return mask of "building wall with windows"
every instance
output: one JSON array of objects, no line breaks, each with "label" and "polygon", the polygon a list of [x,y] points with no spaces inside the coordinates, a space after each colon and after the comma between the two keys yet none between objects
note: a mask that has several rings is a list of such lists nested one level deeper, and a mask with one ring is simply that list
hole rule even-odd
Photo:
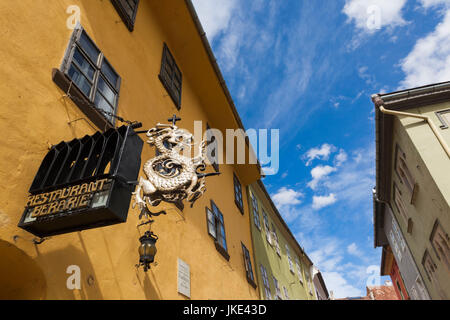
[{"label": "building wall with windows", "polygon": [[[139,211],[130,207],[127,223],[52,237],[38,245],[33,243],[34,236],[17,227],[26,202],[28,190],[43,158],[51,145],[92,134],[120,124],[111,114],[142,122],[144,129],[149,129],[159,122],[164,123],[175,113],[183,120],[176,124],[194,133],[194,121],[201,120],[203,130],[209,125],[220,130],[241,128],[242,124],[210,52],[209,46],[189,1],[141,1],[61,0],[45,1],[24,0],[0,2],[2,41],[0,52],[0,111],[0,134],[4,137],[0,145],[0,297],[5,298],[50,299],[185,299],[177,290],[177,263],[179,258],[189,265],[191,299],[259,299],[259,293],[248,279],[255,268],[246,190],[245,186],[260,178],[258,165],[220,165],[221,176],[207,178],[207,192],[191,208],[186,205],[183,210],[173,205],[162,205],[157,209],[167,209],[168,215],[156,217],[152,229],[159,237],[155,262],[147,273],[137,269],[139,238],[144,230],[137,228]],[[81,273],[81,290],[67,289],[68,266],[79,266]],[[236,205],[235,176],[242,185],[242,209]],[[155,155],[154,149],[144,144],[142,164]],[[68,26],[73,25],[79,8],[79,27],[77,35]],[[162,61],[164,47],[170,51],[171,57]],[[92,105],[109,113],[98,112]],[[215,172],[210,166],[207,172]]]},{"label": "building wall with windows", "polygon": [[[433,231],[436,225],[450,227],[450,186],[449,181],[450,175],[442,169],[449,166],[450,160],[445,154],[441,146],[434,137],[430,129],[425,125],[417,126],[417,119],[404,118],[394,122],[394,155],[396,154],[392,175],[393,179],[394,214],[397,216],[398,222],[420,270],[423,275],[431,296],[436,299],[450,299],[450,266],[446,259],[450,259],[450,242],[447,235],[443,247],[445,251],[441,256],[431,240]],[[436,117],[436,126],[440,125],[435,112],[450,108],[450,103],[407,110],[413,113],[418,113]],[[443,136],[447,137],[447,132],[441,128]],[[446,140],[450,143],[450,134]]]},{"label": "building wall with windows", "polygon": [[258,282],[260,295],[262,299],[270,300],[274,299],[291,300],[317,300],[316,293],[313,282],[313,264],[293,236],[274,205],[262,182],[260,181],[251,184],[248,188],[249,203],[250,213],[250,219],[255,258],[255,266]]},{"label": "building wall with windows", "polygon": [[[429,294],[432,299],[450,299],[450,240],[448,234],[450,227],[450,174],[447,169],[450,164],[449,157],[426,121],[409,116],[391,116],[378,113],[377,118],[381,148],[378,153],[380,175],[388,178],[380,178],[377,183],[377,192],[380,199],[389,203],[383,205],[382,212],[391,211],[422,278]],[[447,112],[450,108],[448,96],[448,82],[409,90],[407,99],[399,98],[403,92],[392,94],[381,95],[387,109],[401,111],[428,117],[444,140],[444,144],[450,144],[450,132],[447,128]],[[400,273],[403,267],[399,261]],[[411,297],[415,294],[408,292]],[[394,254],[396,249],[392,247]]]}]

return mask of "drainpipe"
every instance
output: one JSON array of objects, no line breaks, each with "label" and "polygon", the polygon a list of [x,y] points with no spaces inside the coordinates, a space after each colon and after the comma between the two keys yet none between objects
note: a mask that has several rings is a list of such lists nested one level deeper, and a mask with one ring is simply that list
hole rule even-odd
[{"label": "drainpipe", "polygon": [[430,127],[449,158],[450,158],[450,149],[449,147],[440,133],[439,130],[436,126],[428,116],[420,115],[416,114],[397,111],[386,109],[384,106],[384,102],[379,95],[373,95],[372,100],[377,107],[378,107],[380,112],[390,115],[399,116],[411,117],[421,119],[425,121]]}]

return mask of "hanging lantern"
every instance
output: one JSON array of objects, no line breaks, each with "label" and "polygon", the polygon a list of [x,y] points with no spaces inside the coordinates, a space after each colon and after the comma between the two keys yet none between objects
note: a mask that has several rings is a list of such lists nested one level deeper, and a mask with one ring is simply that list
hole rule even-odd
[{"label": "hanging lantern", "polygon": [[144,267],[144,271],[147,272],[150,267],[150,264],[154,262],[154,258],[156,254],[157,251],[156,246],[156,242],[158,239],[158,237],[150,231],[147,231],[139,240],[141,244],[138,251],[140,256],[139,265]]}]

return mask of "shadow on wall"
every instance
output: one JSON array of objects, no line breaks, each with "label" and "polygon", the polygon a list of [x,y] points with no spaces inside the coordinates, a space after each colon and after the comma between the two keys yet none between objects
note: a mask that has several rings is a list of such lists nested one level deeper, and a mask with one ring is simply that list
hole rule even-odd
[{"label": "shadow on wall", "polygon": [[136,272],[136,276],[143,291],[145,295],[146,300],[161,300],[161,294],[158,287],[155,287],[150,280],[150,275],[153,279],[153,283],[156,283],[156,280],[152,271],[153,270],[150,270],[146,273],[143,272],[142,269],[137,269]]},{"label": "shadow on wall", "polygon": [[36,261],[31,258],[23,251],[18,248],[13,244],[0,239],[0,300],[41,300],[46,298],[47,285],[44,274]]},{"label": "shadow on wall", "polygon": [[[37,254],[36,262],[45,269],[45,273],[47,276],[47,282],[48,290],[47,299],[70,300],[74,299],[81,300],[98,300],[103,299],[101,291],[97,284],[97,279],[92,265],[87,253],[82,251],[71,245],[62,249],[45,253],[40,253],[38,245],[36,248]],[[72,290],[67,287],[67,282],[73,273],[67,273],[68,267],[73,265],[80,267],[80,280],[81,290]]]}]

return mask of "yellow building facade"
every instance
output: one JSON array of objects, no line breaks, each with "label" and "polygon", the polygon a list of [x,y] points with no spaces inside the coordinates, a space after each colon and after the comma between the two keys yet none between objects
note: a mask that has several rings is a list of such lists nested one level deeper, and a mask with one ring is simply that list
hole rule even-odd
[{"label": "yellow building facade", "polygon": [[[54,236],[37,245],[34,236],[18,227],[27,199],[29,188],[42,160],[52,146],[62,141],[70,141],[105,130],[112,125],[98,114],[89,114],[89,108],[70,98],[74,86],[89,93],[93,103],[105,110],[109,108],[121,118],[142,122],[144,129],[152,128],[158,122],[165,123],[175,113],[183,120],[176,125],[194,133],[194,121],[202,121],[202,130],[208,126],[222,130],[243,128],[190,1],[174,0],[129,1],[137,7],[120,9],[125,1],[77,0],[60,0],[44,1],[22,0],[0,2],[0,24],[2,31],[2,47],[0,51],[0,128],[2,137],[0,150],[0,298],[41,299],[187,299],[177,291],[179,258],[190,267],[190,299],[259,299],[259,292],[248,280],[248,267],[242,250],[243,244],[253,257],[247,186],[261,177],[258,165],[220,165],[221,176],[207,178],[207,191],[192,207],[186,205],[182,211],[173,204],[164,204],[157,208],[167,210],[167,215],[156,217],[152,229],[159,237],[155,262],[147,273],[135,266],[139,259],[138,248],[143,229],[139,227],[139,210],[130,207],[126,223]],[[223,215],[228,259],[216,247],[215,242],[208,231],[207,208],[211,208],[212,200]],[[169,92],[160,78],[163,50],[166,45],[182,77],[172,89],[181,89]],[[90,47],[84,47],[84,54],[78,57],[70,45],[76,30],[84,32],[78,40],[83,47],[83,35],[87,35],[100,54],[96,57],[106,65],[89,65]],[[79,267],[81,289],[68,289],[68,282],[73,274],[73,266]],[[141,164],[155,156],[155,150],[144,143]],[[242,186],[242,213],[235,200],[236,179]],[[77,82],[65,91],[64,68]],[[97,95],[92,96],[91,85],[102,91],[100,98],[106,100],[97,104]],[[97,76],[87,82],[92,68]],[[70,69],[77,58],[77,72]],[[115,85],[103,79],[114,78]],[[255,273],[253,258],[249,261]],[[210,165],[206,172],[215,172]]]}]

